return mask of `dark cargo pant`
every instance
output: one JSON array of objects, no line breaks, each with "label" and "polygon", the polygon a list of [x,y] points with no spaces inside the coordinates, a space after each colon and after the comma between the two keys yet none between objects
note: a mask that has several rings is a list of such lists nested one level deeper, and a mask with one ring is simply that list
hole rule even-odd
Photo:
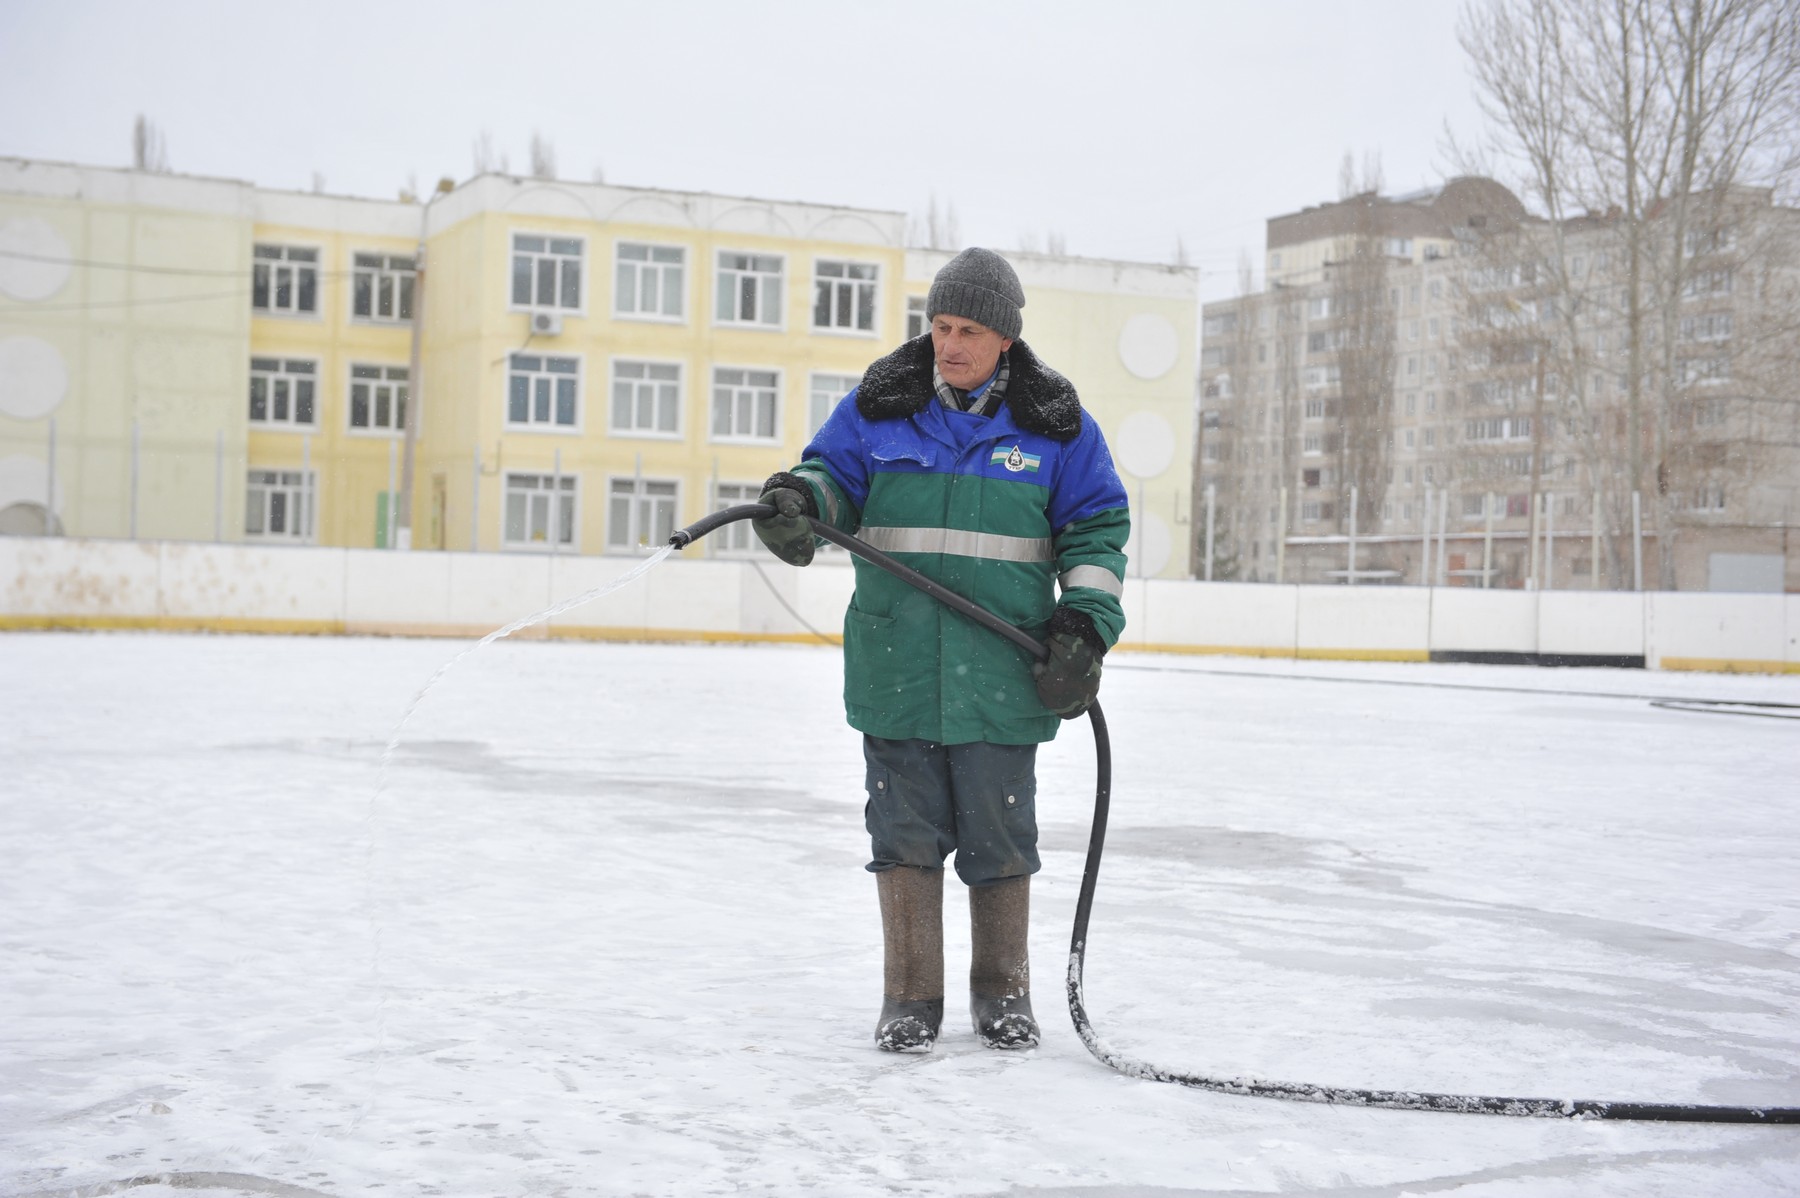
[{"label": "dark cargo pant", "polygon": [[939,869],[954,851],[956,872],[967,885],[980,886],[1039,871],[1035,814],[1035,745],[1004,745],[979,742],[947,746],[923,740],[890,740],[864,735],[864,751],[867,767],[865,823],[872,840],[872,859],[866,868],[875,873],[901,865]]}]

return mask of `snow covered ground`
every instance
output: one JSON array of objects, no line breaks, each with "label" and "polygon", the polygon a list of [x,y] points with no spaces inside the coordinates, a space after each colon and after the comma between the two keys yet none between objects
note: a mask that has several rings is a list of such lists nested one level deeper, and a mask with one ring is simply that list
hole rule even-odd
[{"label": "snow covered ground", "polygon": [[[865,873],[859,741],[841,722],[836,649],[499,642],[463,660],[417,708],[380,790],[381,752],[409,698],[463,644],[440,641],[12,633],[0,651],[0,1194],[266,1195],[913,1194],[941,1195],[1800,1195],[1800,1128],[1573,1122],[1347,1109],[1228,1097],[1124,1078],[1089,1057],[1071,1029],[1059,992],[1091,803],[1093,750],[1083,722],[1040,756],[1044,858],[1032,921],[1043,1047],[1020,1055],[979,1050],[955,1010],[936,1054],[894,1058],[871,1048],[881,963],[873,880]],[[1088,1011],[1118,1049],[1177,1070],[1341,1085],[1618,1100],[1800,1105],[1800,722],[1662,710],[1633,695],[1660,694],[1800,702],[1800,679],[1116,656],[1104,690],[1117,764],[1113,818],[1087,959]],[[953,886],[947,921],[952,979],[967,956],[964,901]]]}]

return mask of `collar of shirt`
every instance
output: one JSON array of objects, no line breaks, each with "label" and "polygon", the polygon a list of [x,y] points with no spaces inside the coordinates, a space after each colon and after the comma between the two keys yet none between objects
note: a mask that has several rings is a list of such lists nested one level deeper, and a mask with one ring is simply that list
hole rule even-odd
[{"label": "collar of shirt", "polygon": [[993,374],[980,385],[965,392],[948,384],[934,365],[933,386],[941,402],[952,409],[984,416],[997,409],[1003,397],[1010,374],[1008,355],[1002,351]]}]

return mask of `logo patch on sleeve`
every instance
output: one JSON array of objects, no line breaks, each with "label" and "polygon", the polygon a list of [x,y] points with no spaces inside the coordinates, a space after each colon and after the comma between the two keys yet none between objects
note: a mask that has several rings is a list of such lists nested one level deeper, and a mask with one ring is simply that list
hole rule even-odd
[{"label": "logo patch on sleeve", "polygon": [[1013,473],[1024,472],[1036,472],[1040,469],[1041,460],[1039,456],[1023,452],[1016,444],[1009,449],[1004,447],[995,448],[990,459],[990,465],[1003,465],[1006,470]]}]

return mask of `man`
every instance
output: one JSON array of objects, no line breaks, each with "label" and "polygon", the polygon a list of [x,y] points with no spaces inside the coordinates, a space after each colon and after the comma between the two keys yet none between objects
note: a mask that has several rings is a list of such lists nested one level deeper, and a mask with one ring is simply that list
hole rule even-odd
[{"label": "man", "polygon": [[884,551],[1050,645],[1046,664],[860,558],[844,628],[847,722],[864,733],[868,801],[865,809],[884,932],[884,998],[875,1039],[887,1051],[930,1051],[943,1013],[942,890],[945,859],[954,851],[956,872],[969,887],[973,946],[969,996],[975,1031],[992,1048],[1034,1047],[1040,1035],[1030,1005],[1027,941],[1030,875],[1039,869],[1034,799],[1036,746],[1085,709],[1098,691],[1101,659],[1121,633],[1128,503],[1098,425],[1082,410],[1074,388],[1018,341],[1025,297],[1013,267],[992,251],[972,247],[943,266],[926,301],[931,330],[873,364],[823,425],[793,470],[771,476],[761,497],[779,512],[753,524],[773,553],[796,567],[811,562],[816,540],[802,515],[822,519]]}]

